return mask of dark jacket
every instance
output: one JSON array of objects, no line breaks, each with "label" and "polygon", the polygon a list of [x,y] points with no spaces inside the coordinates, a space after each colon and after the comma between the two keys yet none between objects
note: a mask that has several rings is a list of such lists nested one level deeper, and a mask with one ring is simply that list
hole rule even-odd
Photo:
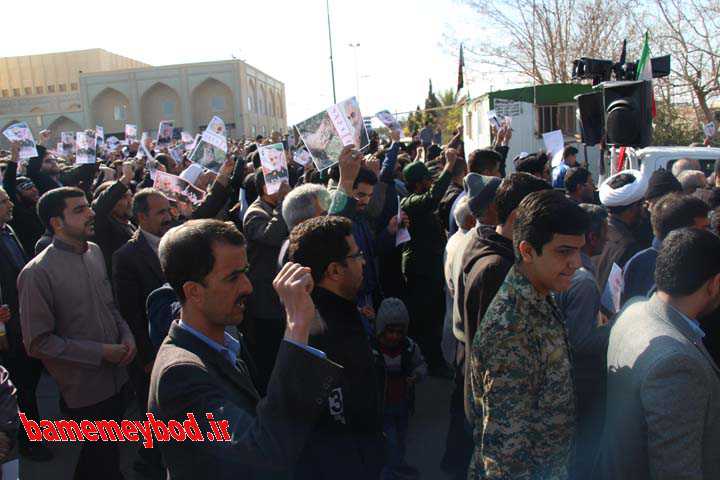
[{"label": "dark jacket", "polygon": [[29,206],[24,204],[19,195],[16,187],[17,169],[17,162],[8,162],[2,181],[2,185],[7,194],[14,205],[13,214],[13,219],[9,223],[13,228],[27,254],[32,255],[36,243],[44,233],[45,229],[40,219],[37,214],[35,205]]},{"label": "dark jacket", "polygon": [[46,148],[40,145],[37,145],[38,156],[29,159],[27,169],[27,175],[33,182],[41,195],[50,190],[62,186],[62,184],[51,176],[40,171],[42,167],[43,159],[46,153]]},{"label": "dark jacket", "polygon": [[171,479],[211,478],[216,479],[254,479],[264,470],[288,468],[294,463],[312,431],[318,416],[327,410],[326,400],[339,375],[340,367],[287,342],[282,342],[266,397],[261,400],[254,386],[250,373],[251,362],[243,345],[237,366],[233,366],[227,358],[174,322],[158,353],[151,377],[148,409],[157,418],[166,422],[172,419],[182,422],[188,420],[187,413],[193,413],[201,433],[212,432],[205,414],[212,414],[217,421],[226,420],[229,424],[230,441],[220,442],[169,441],[156,443],[155,448],[160,448]]},{"label": "dark jacket", "polygon": [[165,283],[165,279],[158,257],[149,244],[144,234],[138,229],[130,240],[113,254],[112,266],[112,279],[114,294],[119,311],[128,324],[135,338],[138,359],[143,367],[152,362],[155,356],[155,351],[150,341],[148,330],[148,321],[146,313],[146,302],[149,295]]},{"label": "dark jacket", "polygon": [[403,273],[406,277],[413,275],[428,277],[435,280],[439,283],[442,281],[443,265],[443,255],[445,243],[445,234],[435,212],[450,183],[451,177],[450,172],[444,172],[433,184],[429,191],[423,194],[411,193],[401,201],[402,208],[408,216],[410,224],[409,229],[411,240],[404,244],[402,261]]},{"label": "dark jacket", "polygon": [[344,366],[339,385],[330,394],[329,407],[317,422],[316,427],[302,454],[295,473],[295,479],[376,479],[382,464],[382,417],[381,394],[378,390],[377,374],[368,338],[362,324],[355,302],[348,301],[320,287],[316,287],[313,293],[313,299],[319,314],[318,322],[311,334],[310,345],[325,352],[330,360]]},{"label": "dark jacket", "polygon": [[[5,246],[4,242],[0,241],[0,304],[7,304],[10,309],[11,319],[6,323],[6,328],[10,349],[9,353],[14,354],[17,349],[23,349],[20,321],[19,306],[19,293],[17,287],[17,278],[24,264],[19,268],[11,259],[10,253]],[[21,245],[17,236],[10,227],[8,227],[19,248],[23,250]],[[27,253],[23,251],[24,260],[27,261]]]},{"label": "dark jacket", "polygon": [[250,266],[248,276],[253,286],[253,292],[248,303],[248,312],[254,318],[275,319],[283,317],[283,311],[278,297],[272,285],[273,280],[278,271],[278,257],[283,243],[289,236],[288,229],[282,217],[280,206],[276,208],[258,197],[250,206],[244,218],[243,227],[248,243],[247,253]]},{"label": "dark jacket", "polygon": [[94,200],[92,205],[96,215],[95,220],[95,241],[101,249],[105,259],[107,272],[112,272],[112,262],[113,254],[131,238],[134,232],[135,227],[131,225],[124,225],[112,218],[111,213],[117,204],[128,191],[128,187],[120,181],[116,181],[108,188],[104,191]]},{"label": "dark jacket", "polygon": [[149,325],[148,326],[149,338],[154,350],[154,354],[156,354],[165,338],[174,319],[179,318],[181,311],[181,305],[176,294],[168,282],[154,291],[148,296],[146,304],[146,313]]},{"label": "dark jacket", "polygon": [[637,296],[650,297],[655,285],[655,270],[657,258],[662,244],[663,243],[655,238],[651,247],[640,251],[633,256],[627,261],[623,271],[623,289],[621,293],[621,307],[630,299]]},{"label": "dark jacket", "polygon": [[[0,366],[0,430],[8,435],[11,446],[16,445],[17,433],[20,425],[18,413],[18,408],[16,396],[16,389],[10,379],[8,371],[2,366]],[[12,458],[12,454],[8,456]]]},{"label": "dark jacket", "polygon": [[599,256],[593,258],[597,268],[597,278],[600,291],[603,292],[607,283],[613,264],[616,263],[620,268],[624,268],[627,261],[635,254],[643,248],[631,230],[626,224],[616,217],[610,216],[608,220],[608,225],[607,242],[603,251]]},{"label": "dark jacket", "polygon": [[[459,310],[463,323],[463,329],[466,341],[464,351],[463,361],[470,359],[470,352],[477,329],[486,311],[505,279],[515,260],[512,241],[495,232],[495,228],[481,225],[472,230],[462,258],[462,270],[459,279],[456,293],[458,301],[462,301]],[[468,419],[471,412],[469,402],[470,385],[469,368],[465,368],[465,409]]]},{"label": "dark jacket", "polygon": [[460,194],[463,192],[463,184],[459,185],[453,182],[448,188],[445,194],[440,201],[437,211],[438,218],[443,228],[446,232],[450,230],[450,224],[451,222],[450,217],[452,214],[452,208]]}]

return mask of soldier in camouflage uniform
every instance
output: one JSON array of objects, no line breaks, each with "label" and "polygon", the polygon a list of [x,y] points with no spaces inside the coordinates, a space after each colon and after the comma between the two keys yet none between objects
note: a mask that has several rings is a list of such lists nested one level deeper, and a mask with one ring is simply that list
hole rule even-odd
[{"label": "soldier in camouflage uniform", "polygon": [[517,259],[481,321],[473,342],[470,361],[471,403],[474,428],[475,450],[469,473],[469,479],[567,479],[575,425],[575,405],[568,343],[564,324],[550,292],[568,289],[572,275],[580,266],[580,251],[589,222],[587,214],[557,191],[547,190],[529,195],[519,206],[513,230],[513,240]]}]

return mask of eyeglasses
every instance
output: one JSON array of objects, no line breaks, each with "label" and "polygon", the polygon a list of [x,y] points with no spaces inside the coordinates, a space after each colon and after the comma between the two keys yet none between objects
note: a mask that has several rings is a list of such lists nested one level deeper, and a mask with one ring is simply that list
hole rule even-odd
[{"label": "eyeglasses", "polygon": [[357,253],[345,256],[347,257],[345,258],[356,259],[365,259],[364,254],[362,251],[358,251]]}]

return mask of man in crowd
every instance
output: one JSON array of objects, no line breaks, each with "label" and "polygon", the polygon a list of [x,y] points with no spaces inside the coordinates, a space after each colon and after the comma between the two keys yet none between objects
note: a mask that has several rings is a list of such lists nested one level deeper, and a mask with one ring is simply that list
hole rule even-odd
[{"label": "man in crowd", "polygon": [[568,170],[578,166],[577,157],[578,149],[572,146],[566,146],[563,151],[561,163],[552,169],[552,187],[560,189],[565,188],[565,176]]},{"label": "man in crowd", "polygon": [[[305,220],[319,216],[326,215],[330,206],[330,195],[328,191],[324,186],[310,183],[297,186],[291,190],[285,198],[282,204],[282,217],[289,231]],[[279,268],[286,264],[289,244],[287,238],[283,243],[279,254],[278,261]]]},{"label": "man in crowd", "polygon": [[702,229],[686,228],[671,232],[664,241],[657,259],[655,275],[657,292],[651,299],[633,304],[623,311],[612,328],[607,357],[608,388],[607,413],[600,455],[596,467],[597,478],[608,479],[628,478],[637,479],[666,478],[708,479],[720,477],[720,382],[718,368],[703,345],[704,333],[696,320],[720,306],[720,238]]},{"label": "man in crowd", "polygon": [[26,254],[32,256],[37,242],[43,234],[44,228],[36,212],[36,207],[39,196],[38,190],[34,183],[28,177],[17,177],[18,157],[20,146],[18,142],[13,142],[11,149],[11,156],[2,179],[2,185],[10,200],[14,204],[13,217],[9,223],[12,227],[21,243]]},{"label": "man in crowd", "polygon": [[28,159],[27,176],[31,179],[41,195],[50,190],[62,186],[58,179],[60,172],[56,159],[49,153],[45,147],[41,145],[37,145],[38,156]]},{"label": "man in crowd", "polygon": [[633,170],[627,170],[609,177],[601,186],[599,192],[602,205],[606,207],[609,213],[607,242],[602,253],[596,259],[598,284],[603,291],[604,299],[603,306],[611,313],[617,312],[617,307],[610,298],[610,294],[604,291],[612,270],[616,270],[615,276],[621,275],[621,271],[625,264],[632,256],[644,247],[633,229],[639,225],[644,214],[643,202],[647,187],[647,177],[639,171]]},{"label": "man in crowd", "polygon": [[[59,387],[61,411],[72,420],[121,420],[124,410],[124,387],[127,381],[125,367],[133,360],[136,350],[132,332],[116,308],[102,252],[97,245],[88,241],[94,234],[94,212],[90,209],[83,191],[73,187],[62,187],[48,192],[40,198],[38,206],[39,215],[44,224],[54,235],[53,243],[25,266],[18,278],[18,284],[23,341],[29,355],[40,359]],[[117,446],[113,441],[84,444],[77,466],[75,478],[90,479],[98,478],[109,479],[122,478],[119,468]]]},{"label": "man in crowd", "polygon": [[403,172],[410,194],[402,200],[401,206],[409,218],[409,231],[412,239],[403,245],[402,270],[407,283],[406,302],[412,319],[409,335],[417,341],[429,364],[431,373],[444,375],[447,371],[440,349],[440,342],[444,309],[442,253],[444,249],[444,233],[435,213],[439,202],[449,186],[453,169],[458,155],[454,149],[448,149],[445,153],[446,161],[443,171],[434,183],[426,166],[420,162],[414,162],[406,166]]},{"label": "man in crowd", "polygon": [[[350,219],[334,216],[324,216],[307,220],[293,229],[290,238],[290,260],[310,269],[315,287],[311,296],[319,316],[314,320],[310,336],[310,345],[324,351],[330,360],[344,366],[339,386],[333,389],[328,400],[328,408],[320,419],[300,458],[295,474],[296,479],[338,478],[359,479],[377,478],[383,465],[382,420],[382,398],[368,338],[358,307],[357,298],[363,279],[364,255],[354,240]],[[352,150],[353,161],[359,162],[359,154]]]},{"label": "man in crowd", "polygon": [[515,164],[516,172],[521,173],[527,173],[535,176],[549,182],[550,180],[550,175],[548,162],[549,160],[545,153],[541,153],[539,154],[526,155],[515,159],[514,164]]},{"label": "man in crowd", "polygon": [[677,177],[685,193],[690,194],[694,194],[698,190],[706,189],[706,178],[704,172],[697,170],[684,170]]},{"label": "man in crowd", "polygon": [[[311,323],[316,315],[310,294],[314,286],[310,269],[291,263],[286,264],[274,280],[274,285],[285,307],[287,327],[266,397],[261,401],[253,380],[253,362],[244,344],[225,332],[227,326],[238,325],[243,321],[246,301],[252,292],[252,286],[247,276],[248,264],[244,237],[233,225],[216,220],[193,220],[171,230],[164,236],[159,249],[163,272],[183,306],[180,319],[174,322],[159,352],[153,368],[148,408],[159,420],[185,422],[192,413],[208,442],[174,441],[159,443],[171,479],[192,479],[210,475],[213,479],[255,478],[263,472],[289,468],[298,458],[320,415],[328,409],[326,402],[341,370],[339,366],[324,359],[324,353],[307,347]],[[212,441],[210,420],[227,422],[228,441]]]},{"label": "man in crowd", "polygon": [[587,214],[560,192],[552,190],[530,194],[520,203],[513,227],[513,244],[516,255],[516,261],[482,319],[473,343],[470,361],[474,421],[475,451],[468,478],[567,478],[575,426],[575,402],[565,328],[550,293],[568,290],[572,276],[581,265],[580,254],[589,221]]},{"label": "man in crowd", "polygon": [[464,158],[458,158],[452,173],[452,177],[450,185],[441,200],[438,207],[437,213],[444,230],[449,232],[450,228],[450,218],[453,214],[453,207],[457,208],[456,205],[458,198],[463,192],[464,183],[463,182],[467,173],[467,165]]},{"label": "man in crowd", "polygon": [[709,224],[708,214],[710,208],[700,199],[686,194],[672,193],[666,195],[654,204],[651,214],[651,221],[655,237],[652,246],[639,252],[629,259],[623,270],[623,287],[621,295],[621,305],[625,304],[629,299],[636,296],[649,297],[653,292],[655,285],[655,269],[657,256],[663,241],[671,231],[685,227],[694,227],[708,230]]},{"label": "man in crowd", "polygon": [[701,170],[701,166],[698,160],[696,159],[681,158],[674,162],[671,168],[671,172],[677,179],[683,171],[690,170]]},{"label": "man in crowd", "polygon": [[607,211],[600,206],[589,204],[578,204],[588,214],[590,221],[585,237],[585,244],[580,251],[581,267],[573,274],[570,289],[555,296],[558,307],[565,321],[572,358],[572,368],[577,410],[577,430],[575,456],[572,463],[570,479],[589,479],[598,448],[604,419],[606,382],[605,365],[609,331],[609,325],[600,319],[601,294],[596,280],[595,271],[591,258],[601,253],[607,238]]},{"label": "man in crowd", "polygon": [[682,186],[674,175],[665,169],[660,169],[653,172],[649,179],[645,197],[645,207],[648,212],[652,212],[654,204],[666,195],[673,192],[682,192]]},{"label": "man in crowd", "polygon": [[[21,244],[19,238],[8,224],[13,219],[14,207],[7,193],[0,187],[0,313],[8,316],[0,319],[5,327],[5,337],[6,343],[0,353],[3,364],[9,369],[11,377],[17,389],[17,400],[21,409],[29,418],[37,421],[39,417],[36,389],[42,373],[42,364],[38,359],[28,357],[22,342],[19,306],[19,296],[17,286],[17,277],[27,262],[28,257]],[[41,444],[30,442],[26,432],[19,432],[19,451],[24,457],[37,461],[46,461],[52,458],[51,450]]]},{"label": "man in crowd", "polygon": [[566,172],[564,183],[567,196],[578,204],[585,203],[594,203],[595,199],[595,184],[589,171],[582,167],[573,167]]}]

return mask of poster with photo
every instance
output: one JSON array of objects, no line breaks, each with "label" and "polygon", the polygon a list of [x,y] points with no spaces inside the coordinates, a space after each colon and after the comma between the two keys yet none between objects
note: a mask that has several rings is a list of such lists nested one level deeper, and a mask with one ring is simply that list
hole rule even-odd
[{"label": "poster with photo", "polygon": [[104,128],[101,126],[96,125],[95,130],[96,145],[99,147],[105,143],[104,136]]},{"label": "poster with photo", "polygon": [[332,106],[295,126],[301,138],[311,155],[316,167],[320,171],[330,167],[337,162],[340,154],[344,146],[353,145],[359,150],[365,148],[369,143],[369,139],[363,119],[356,99],[354,97]]},{"label": "poster with photo", "polygon": [[309,152],[303,148],[293,151],[293,161],[304,167],[313,160]]},{"label": "poster with photo", "polygon": [[11,125],[3,132],[4,136],[10,141],[18,141],[20,144],[19,159],[25,159],[39,156],[38,155],[37,148],[31,130],[26,122],[20,122]]},{"label": "poster with photo", "polygon": [[191,183],[178,176],[158,170],[156,170],[153,187],[159,190],[169,198],[169,199],[186,203],[188,202],[196,205],[202,202],[205,196],[205,192],[196,187]]},{"label": "poster with photo", "polygon": [[199,139],[189,158],[191,162],[196,163],[206,168],[217,173],[225,160],[225,153],[219,149],[201,139]]},{"label": "poster with photo", "polygon": [[66,156],[72,154],[75,149],[75,134],[72,132],[61,132],[62,154]]},{"label": "poster with photo", "polygon": [[86,132],[76,132],[76,164],[96,164],[96,138],[92,135]]},{"label": "poster with photo", "polygon": [[268,195],[272,195],[279,191],[282,183],[289,184],[289,175],[283,143],[277,143],[271,145],[260,147],[258,151],[261,163],[261,167],[265,181],[266,190]]},{"label": "poster with photo", "polygon": [[194,137],[190,133],[186,131],[182,131],[181,134],[181,141],[186,144],[190,144],[194,142]]},{"label": "poster with photo", "polygon": [[387,110],[384,110],[376,113],[376,117],[380,120],[385,127],[394,132],[398,132],[402,133],[402,128],[393,115]]},{"label": "poster with photo", "polygon": [[168,146],[172,141],[173,133],[173,121],[160,121],[158,128],[156,143],[157,147],[159,148]]},{"label": "poster with photo", "polygon": [[125,140],[129,142],[137,141],[137,126],[132,124],[126,124],[125,127]]},{"label": "poster with photo", "polygon": [[169,150],[170,156],[171,156],[177,165],[181,165],[183,161],[184,146],[182,144],[170,149]]},{"label": "poster with photo", "polygon": [[227,154],[228,149],[227,145],[226,130],[225,125],[222,119],[216,116],[214,116],[202,134],[202,140]]}]

